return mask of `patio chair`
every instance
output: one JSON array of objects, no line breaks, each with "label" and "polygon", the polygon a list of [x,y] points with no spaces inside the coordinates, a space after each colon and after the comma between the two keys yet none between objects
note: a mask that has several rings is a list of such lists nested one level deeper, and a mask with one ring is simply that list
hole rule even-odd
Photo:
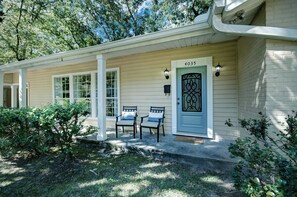
[{"label": "patio chair", "polygon": [[123,106],[123,110],[121,114],[122,115],[116,116],[115,129],[116,127],[116,138],[118,138],[118,126],[121,126],[124,134],[124,127],[128,126],[129,127],[133,127],[133,136],[135,139],[135,133],[137,132],[136,127],[137,110],[137,106]]},{"label": "patio chair", "polygon": [[165,107],[155,107],[151,106],[150,109],[149,115],[141,117],[140,130],[140,139],[142,139],[142,128],[149,128],[151,134],[152,134],[151,129],[157,129],[157,142],[159,142],[159,130],[160,126],[162,126],[163,132],[163,136],[165,136],[164,127],[165,109]]}]

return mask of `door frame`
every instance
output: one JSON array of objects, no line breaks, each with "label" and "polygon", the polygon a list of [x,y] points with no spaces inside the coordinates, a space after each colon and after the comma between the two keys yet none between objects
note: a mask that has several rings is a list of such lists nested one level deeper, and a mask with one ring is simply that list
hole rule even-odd
[{"label": "door frame", "polygon": [[[171,61],[171,75],[172,81],[171,79],[172,93],[172,133],[175,135],[181,135],[192,136],[208,138],[213,138],[213,74],[212,76],[213,70],[213,63],[211,55],[210,57],[197,58],[178,60]],[[196,135],[192,133],[178,133],[177,130],[177,104],[176,106],[177,100],[177,68],[197,67],[201,67],[199,66],[206,66],[207,74],[206,72],[207,82],[207,130],[206,135],[196,134],[198,135]]]}]

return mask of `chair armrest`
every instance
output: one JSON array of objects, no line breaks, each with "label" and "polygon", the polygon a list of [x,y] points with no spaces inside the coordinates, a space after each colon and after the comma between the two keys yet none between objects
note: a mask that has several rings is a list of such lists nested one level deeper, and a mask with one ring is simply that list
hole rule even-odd
[{"label": "chair armrest", "polygon": [[149,115],[145,115],[147,116],[142,116],[141,119],[141,123],[143,123],[143,119],[146,118],[148,118]]},{"label": "chair armrest", "polygon": [[116,122],[118,122],[118,118],[122,116],[121,115],[117,115],[119,116],[116,116]]}]

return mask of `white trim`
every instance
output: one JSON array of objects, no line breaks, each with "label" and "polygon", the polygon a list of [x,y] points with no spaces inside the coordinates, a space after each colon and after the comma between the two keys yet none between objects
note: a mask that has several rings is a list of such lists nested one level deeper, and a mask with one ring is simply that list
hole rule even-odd
[{"label": "white trim", "polygon": [[[213,138],[213,66],[212,57],[205,57],[201,58],[197,58],[171,61],[171,75],[172,79],[171,83],[172,87],[172,133],[178,135],[196,136],[199,137]],[[177,100],[177,90],[176,92],[177,87],[176,80],[177,80],[176,73],[177,68],[198,67],[200,66],[206,66],[207,68],[207,135],[195,135],[193,134],[189,135],[185,133],[182,134],[177,132],[177,108],[176,104]],[[191,64],[191,62],[196,62],[195,64]],[[190,64],[186,65],[187,62],[190,62]]]},{"label": "white trim", "polygon": [[260,37],[265,38],[285,40],[293,41],[297,41],[297,29],[285,28],[274,27],[264,26],[240,25],[226,24],[222,22],[222,18],[220,14],[217,15],[213,15],[212,18],[212,26],[215,31],[218,32],[232,35],[243,36]]},{"label": "white trim", "polygon": [[96,74],[97,73],[93,72],[91,74],[91,116],[92,118],[96,118],[97,109],[96,108]]},{"label": "white trim", "polygon": [[[73,76],[89,74],[91,75],[91,80],[92,80],[92,75],[93,75],[99,72],[97,70],[93,70],[91,71],[80,72],[70,73],[64,74],[52,75],[52,103],[55,103],[54,86],[54,79],[60,77],[69,77],[70,89],[70,99],[69,97],[70,102],[72,102],[74,101],[73,92]],[[114,67],[116,68],[110,68],[106,69],[106,73],[107,72],[117,71],[117,75],[118,81],[117,80],[118,93],[117,91],[118,97],[118,110],[117,114],[120,114],[121,110],[120,112],[120,68],[118,67]],[[92,81],[91,82],[91,96],[93,92],[93,87],[95,91],[94,90],[95,103],[96,101],[96,87],[95,80],[93,85]],[[106,116],[107,120],[112,120],[115,118],[111,116]],[[97,120],[96,114],[93,117],[93,108],[94,106],[92,106],[92,114],[91,118],[96,118]],[[95,105],[95,110],[94,112],[96,113],[96,107]],[[93,101],[91,97],[92,103]],[[92,86],[95,85],[95,87]]]},{"label": "white trim", "polygon": [[[117,91],[118,105],[118,109],[117,114],[120,114],[121,113],[120,106],[120,68],[118,67],[114,67],[116,68],[112,68],[106,69],[106,72],[110,72],[115,71],[117,72]],[[107,116],[107,119],[114,119],[114,117],[112,116]]]},{"label": "white trim", "polygon": [[4,91],[4,72],[1,72],[0,70],[0,107],[4,106],[4,101],[3,97]]}]

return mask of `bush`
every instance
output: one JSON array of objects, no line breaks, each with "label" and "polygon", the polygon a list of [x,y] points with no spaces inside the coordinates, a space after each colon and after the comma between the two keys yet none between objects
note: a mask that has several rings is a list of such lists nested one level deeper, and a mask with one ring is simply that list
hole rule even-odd
[{"label": "bush", "polygon": [[50,125],[46,124],[40,124],[41,110],[36,108],[7,109],[1,107],[0,112],[0,153],[5,156],[10,156],[20,151],[29,153],[33,155],[37,155],[46,153],[49,149],[48,136],[46,131],[50,130]]},{"label": "bush", "polygon": [[[240,126],[250,133],[251,136],[243,139],[238,138],[238,139],[228,147],[232,157],[241,158],[234,170],[234,176],[235,188],[242,191],[251,196],[297,196],[297,133],[297,118],[294,111],[294,115],[290,115],[286,118],[285,129],[284,131],[278,131],[274,133],[267,131],[270,125],[269,120],[266,116],[259,113],[260,117],[259,119],[239,120]],[[226,123],[229,126],[233,126],[232,125],[229,119]]]},{"label": "bush", "polygon": [[[84,102],[73,103],[66,102],[62,104],[55,104],[47,106],[43,112],[42,118],[45,120],[51,120],[52,129],[50,131],[50,135],[59,148],[61,152],[65,155],[65,158],[73,158],[73,145],[75,137],[79,136],[83,136],[88,134],[94,132],[95,127],[86,127],[86,129],[83,133],[83,124],[89,114],[88,107],[88,103]],[[49,121],[44,121],[47,122]]]},{"label": "bush", "polygon": [[32,155],[38,155],[48,153],[51,147],[57,146],[61,152],[65,155],[65,158],[72,158],[73,154],[73,148],[74,138],[78,136],[83,136],[95,131],[95,127],[86,127],[85,132],[82,132],[83,124],[89,113],[87,107],[88,106],[86,102],[79,102],[77,103],[69,104],[69,103],[49,105],[43,108],[32,108],[10,109],[0,108],[0,153],[4,156],[11,156],[18,152],[25,153]]}]

